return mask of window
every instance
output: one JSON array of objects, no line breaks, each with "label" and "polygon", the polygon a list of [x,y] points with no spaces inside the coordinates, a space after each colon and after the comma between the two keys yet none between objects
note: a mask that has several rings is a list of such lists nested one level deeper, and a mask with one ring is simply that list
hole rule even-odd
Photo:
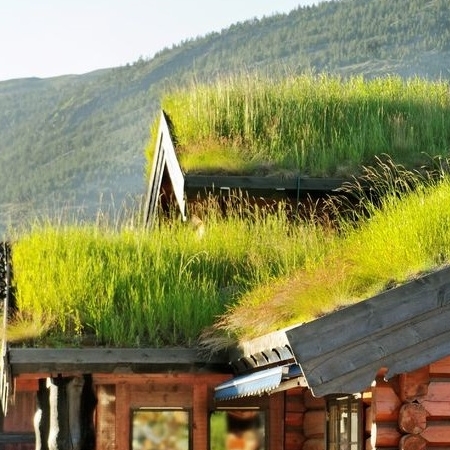
[{"label": "window", "polygon": [[265,450],[265,415],[262,411],[254,409],[232,409],[215,411],[210,415],[210,450]]},{"label": "window", "polygon": [[360,450],[363,448],[362,444],[363,440],[362,431],[362,403],[360,399],[350,395],[346,396],[330,398],[327,401],[327,450]]},{"label": "window", "polygon": [[132,411],[132,450],[166,449],[175,450],[188,450],[190,441],[190,416],[189,411],[178,409],[140,409]]}]

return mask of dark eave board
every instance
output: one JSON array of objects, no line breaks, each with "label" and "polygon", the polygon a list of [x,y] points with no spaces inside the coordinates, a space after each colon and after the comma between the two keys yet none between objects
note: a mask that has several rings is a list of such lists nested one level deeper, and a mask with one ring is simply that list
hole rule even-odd
[{"label": "dark eave board", "polygon": [[8,355],[12,375],[17,376],[23,374],[56,374],[60,373],[69,374],[92,373],[161,373],[178,371],[179,372],[207,372],[211,371],[227,373],[231,371],[227,355],[217,355],[213,357],[204,357],[195,348],[166,348],[162,349],[148,348],[134,349],[128,348],[9,348]]},{"label": "dark eave board", "polygon": [[388,368],[387,379],[397,374],[412,371],[450,355],[450,268],[444,268],[368,299],[315,320],[286,330],[286,335],[295,357],[314,395],[319,397],[334,393],[357,393],[370,386],[379,368]]},{"label": "dark eave board", "polygon": [[218,193],[222,190],[263,191],[268,192],[272,191],[277,192],[289,191],[302,193],[315,192],[327,192],[336,191],[340,188],[346,180],[334,178],[314,178],[298,176],[287,177],[275,176],[255,176],[197,175],[185,174],[185,188],[187,192],[200,191],[204,191]]}]

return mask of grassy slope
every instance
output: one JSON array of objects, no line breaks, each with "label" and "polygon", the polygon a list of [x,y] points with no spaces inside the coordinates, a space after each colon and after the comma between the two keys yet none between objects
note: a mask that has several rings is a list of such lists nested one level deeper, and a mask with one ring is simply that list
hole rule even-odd
[{"label": "grassy slope", "polygon": [[[10,339],[21,341],[29,339],[32,345],[75,345],[85,343],[120,346],[141,346],[194,345],[201,331],[212,324],[217,316],[225,311],[243,293],[303,265],[307,253],[322,252],[325,244],[319,231],[305,226],[293,228],[285,215],[265,217],[255,211],[247,220],[242,220],[238,213],[224,221],[220,217],[219,208],[210,208],[205,236],[201,239],[189,226],[176,222],[164,222],[150,234],[142,230],[125,228],[117,230],[88,226],[72,227],[41,225],[19,237],[13,248],[13,265],[19,312],[16,326],[10,326]],[[24,324],[45,323],[49,328],[37,330],[30,325],[33,336],[23,334]]]},{"label": "grassy slope", "polygon": [[[342,79],[336,76],[316,75],[289,76],[278,81],[249,75],[219,80],[211,85],[196,85],[184,90],[176,90],[163,97],[162,104],[172,123],[181,165],[188,172],[216,172],[260,174],[269,173],[299,174],[314,176],[349,176],[357,174],[363,165],[373,164],[377,155],[388,154],[398,163],[414,168],[430,162],[430,156],[447,154],[450,148],[450,132],[445,120],[450,112],[449,84],[443,81],[433,82],[417,78],[406,80],[392,76],[365,80],[361,77]],[[147,148],[148,162],[152,159],[154,141]]]},{"label": "grassy slope", "polygon": [[127,229],[116,231],[92,227],[65,228],[42,226],[20,237],[13,247],[13,263],[19,310],[15,325],[9,327],[10,339],[34,345],[91,345],[142,346],[196,345],[200,336],[213,325],[205,341],[215,349],[237,338],[250,338],[296,323],[312,320],[318,316],[371,296],[380,291],[450,262],[450,179],[447,175],[425,187],[420,180],[414,190],[399,196],[398,192],[385,196],[380,207],[373,207],[368,218],[361,217],[356,228],[353,222],[341,222],[339,233],[302,222],[293,222],[283,213],[265,215],[255,211],[243,221],[241,212],[223,221],[210,207],[205,236],[201,238],[189,227],[178,222],[161,223],[153,234]]},{"label": "grassy slope", "polygon": [[370,218],[361,218],[357,226],[343,223],[341,234],[336,237],[332,250],[311,267],[301,269],[294,275],[279,279],[272,283],[263,285],[243,296],[242,300],[224,315],[216,324],[216,329],[243,338],[249,338],[296,323],[306,322],[334,310],[367,298],[419,275],[450,263],[450,178],[446,173],[441,180],[422,184],[420,180],[412,191],[399,195],[398,189],[388,193],[379,208],[366,203],[370,210]]}]

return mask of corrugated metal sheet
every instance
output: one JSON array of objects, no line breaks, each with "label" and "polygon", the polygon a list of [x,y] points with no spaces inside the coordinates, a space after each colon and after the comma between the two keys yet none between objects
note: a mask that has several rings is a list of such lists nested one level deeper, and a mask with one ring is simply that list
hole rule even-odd
[{"label": "corrugated metal sheet", "polygon": [[306,324],[286,330],[286,335],[297,361],[300,365],[309,386],[315,396],[322,396],[333,393],[356,393],[370,386],[378,369],[383,367],[388,369],[387,377],[417,369],[450,355],[450,268],[445,268],[369,299]]},{"label": "corrugated metal sheet", "polygon": [[297,364],[292,364],[288,366],[278,366],[264,369],[245,375],[239,375],[232,379],[221,384],[215,388],[214,396],[215,400],[226,400],[243,397],[260,395],[277,391],[282,390],[282,383],[291,380],[295,381],[294,386],[302,384],[299,379],[302,375],[300,368]]},{"label": "corrugated metal sheet", "polygon": [[229,381],[223,383],[216,387],[214,395],[215,400],[223,400],[243,397],[260,395],[271,391],[280,385],[282,377],[282,367],[276,367],[268,369],[262,370],[251,374],[238,376]]}]

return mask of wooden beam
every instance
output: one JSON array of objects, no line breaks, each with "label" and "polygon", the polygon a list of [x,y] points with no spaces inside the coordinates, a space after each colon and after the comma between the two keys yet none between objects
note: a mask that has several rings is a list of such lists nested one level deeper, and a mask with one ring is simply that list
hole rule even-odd
[{"label": "wooden beam", "polygon": [[226,188],[232,190],[250,191],[254,190],[308,192],[327,192],[334,191],[341,187],[346,180],[335,178],[315,178],[296,176],[289,177],[273,176],[235,176],[213,175],[195,175],[185,174],[185,187],[186,191],[190,191],[194,190],[201,191],[213,191],[219,195],[221,189]]},{"label": "wooden beam", "polygon": [[171,371],[210,372],[230,373],[227,354],[210,358],[202,356],[196,349],[190,348],[139,349],[121,348],[61,348],[57,349],[41,348],[10,348],[9,353],[9,359],[13,377],[22,374],[58,374],[73,375],[85,373],[154,373]]}]

